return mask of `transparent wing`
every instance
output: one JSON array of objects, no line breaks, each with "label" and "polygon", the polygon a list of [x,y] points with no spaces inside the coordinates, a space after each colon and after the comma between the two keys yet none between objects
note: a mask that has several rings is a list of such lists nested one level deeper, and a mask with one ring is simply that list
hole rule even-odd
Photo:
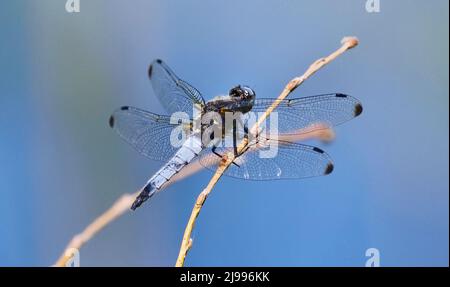
[{"label": "transparent wing", "polygon": [[161,60],[156,60],[150,65],[148,74],[152,84],[152,86],[160,102],[167,111],[171,114],[175,112],[185,112],[192,117],[193,113],[193,109],[195,104],[203,106],[205,102],[199,91],[184,81],[177,77],[173,71]]},{"label": "transparent wing", "polygon": [[159,115],[146,111],[137,108],[125,106],[115,111],[111,116],[109,122],[110,126],[126,141],[136,150],[140,153],[152,159],[162,161],[166,161],[172,157],[178,148],[178,146],[174,147],[171,143],[170,136],[175,127],[181,127],[180,123],[174,124],[170,124],[170,117]]},{"label": "transparent wing", "polygon": [[[324,128],[324,126],[331,127],[341,124],[361,114],[362,110],[362,104],[356,99],[347,95],[336,93],[338,94],[328,94],[292,99],[288,99],[280,101],[279,105],[274,111],[278,117],[278,132],[285,134],[295,134],[302,133]],[[267,99],[256,99],[251,111],[256,113],[265,111],[276,99]],[[266,125],[267,129],[274,120],[273,114],[269,119]]]},{"label": "transparent wing", "polygon": [[[319,148],[290,142],[272,140],[269,139],[250,145],[248,150],[234,160],[234,164],[231,164],[224,174],[231,177],[243,179],[256,180],[291,179],[304,178],[330,174],[334,168],[330,156]],[[221,158],[217,155],[212,153],[203,153],[199,160],[202,165],[206,168],[215,171]],[[214,151],[221,155],[233,153],[233,148],[218,148]],[[260,152],[266,152],[265,154]]]}]

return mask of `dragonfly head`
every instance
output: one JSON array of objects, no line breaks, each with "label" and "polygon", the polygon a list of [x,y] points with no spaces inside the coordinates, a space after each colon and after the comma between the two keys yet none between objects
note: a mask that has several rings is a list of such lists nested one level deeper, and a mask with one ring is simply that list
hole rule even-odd
[{"label": "dragonfly head", "polygon": [[248,86],[244,86],[238,85],[230,90],[229,95],[232,98],[239,98],[243,100],[254,100],[254,99],[256,95],[254,91],[249,87]]},{"label": "dragonfly head", "polygon": [[238,85],[230,90],[229,95],[231,99],[238,103],[237,106],[238,106],[237,110],[243,113],[246,113],[252,109],[255,99],[256,95],[254,91],[250,88],[248,86],[244,86]]}]

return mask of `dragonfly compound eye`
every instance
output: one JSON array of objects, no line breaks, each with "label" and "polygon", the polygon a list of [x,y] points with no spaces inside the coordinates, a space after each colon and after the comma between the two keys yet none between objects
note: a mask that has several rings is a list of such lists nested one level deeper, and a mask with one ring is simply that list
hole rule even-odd
[{"label": "dragonfly compound eye", "polygon": [[247,86],[242,86],[241,88],[244,92],[245,98],[254,97],[257,95],[255,93],[254,90]]},{"label": "dragonfly compound eye", "polygon": [[243,99],[256,97],[255,96],[255,92],[250,88],[246,86],[241,86],[239,85],[231,89],[229,93],[230,97],[238,97]]}]

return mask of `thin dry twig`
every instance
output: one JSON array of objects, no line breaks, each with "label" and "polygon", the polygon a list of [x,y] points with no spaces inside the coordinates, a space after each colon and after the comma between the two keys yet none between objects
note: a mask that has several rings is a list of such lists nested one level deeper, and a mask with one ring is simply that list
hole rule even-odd
[{"label": "thin dry twig", "polygon": [[74,236],[66,248],[64,253],[60,257],[54,265],[58,267],[64,267],[71,260],[74,255],[73,251],[78,250],[108,224],[125,213],[130,207],[134,201],[139,192],[132,194],[125,194],[120,197],[111,207],[98,217],[91,223],[79,234]]},{"label": "thin dry twig", "polygon": [[[63,253],[54,265],[57,267],[63,267],[74,258],[74,250],[78,250],[99,232],[116,219],[129,211],[131,206],[135,199],[141,191],[131,194],[125,194],[115,201],[112,206],[99,216],[92,222],[80,233],[74,236],[67,246]],[[312,139],[315,139],[323,141],[330,141],[334,138],[334,134],[333,130],[324,125],[323,128],[313,130],[306,128],[287,135],[280,135],[278,139],[289,141],[300,141]],[[191,163],[174,176],[163,188],[165,188],[171,184],[190,176],[204,169],[198,160]],[[217,163],[221,160],[218,158]],[[213,163],[215,161],[207,161]]]},{"label": "thin dry twig", "polygon": [[[199,195],[192,210],[191,214],[184,233],[175,267],[182,267],[184,264],[186,256],[193,244],[191,236],[197,218],[208,196],[216,184],[223,174],[235,159],[235,155],[232,152],[227,154],[224,154],[215,173],[206,187]],[[280,103],[283,100],[294,90],[313,74],[348,50],[358,45],[358,40],[354,37],[344,37],[341,42],[341,47],[327,57],[321,58],[313,63],[302,76],[292,79],[286,86],[279,96],[258,120],[256,124],[252,128],[250,132],[254,134],[257,132],[259,127]],[[240,144],[237,150],[237,155],[244,151],[248,144],[248,138],[245,138]]]}]

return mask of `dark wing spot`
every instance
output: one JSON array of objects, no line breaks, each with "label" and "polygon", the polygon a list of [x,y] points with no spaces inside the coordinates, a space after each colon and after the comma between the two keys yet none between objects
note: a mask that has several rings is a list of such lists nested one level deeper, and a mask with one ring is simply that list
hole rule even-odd
[{"label": "dark wing spot", "polygon": [[337,92],[336,97],[342,98],[346,98],[347,96],[347,95],[339,93],[338,94]]},{"label": "dark wing spot", "polygon": [[321,149],[316,147],[313,147],[313,150],[319,153],[323,154],[325,152]]},{"label": "dark wing spot", "polygon": [[122,106],[120,109],[120,110],[125,111],[125,110],[129,110],[129,107],[127,106]]},{"label": "dark wing spot", "polygon": [[152,75],[152,73],[153,65],[150,65],[148,71],[148,75],[150,79]]},{"label": "dark wing spot", "polygon": [[161,65],[162,61],[161,59],[157,59],[156,61],[159,65],[160,63]]},{"label": "dark wing spot", "polygon": [[333,170],[334,169],[334,165],[330,162],[327,166],[324,174],[326,175],[330,174]]},{"label": "dark wing spot", "polygon": [[111,115],[109,119],[109,124],[112,129],[114,126],[114,117]]},{"label": "dark wing spot", "polygon": [[360,115],[362,113],[363,109],[362,105],[358,103],[355,107],[354,110],[354,116],[356,117]]}]

